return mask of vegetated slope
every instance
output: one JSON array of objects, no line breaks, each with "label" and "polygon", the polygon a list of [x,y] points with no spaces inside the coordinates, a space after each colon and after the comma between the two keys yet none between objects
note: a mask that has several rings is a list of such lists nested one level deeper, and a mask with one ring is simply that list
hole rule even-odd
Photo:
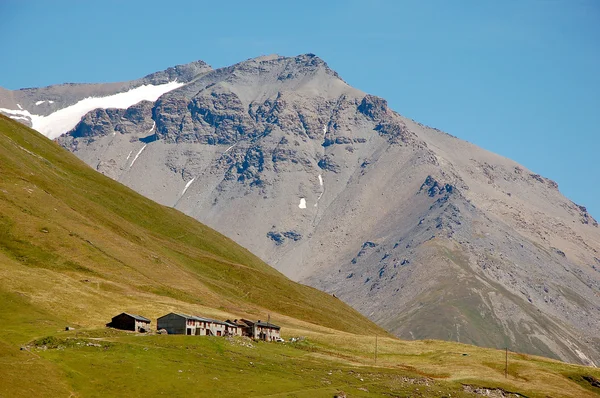
[{"label": "vegetated slope", "polygon": [[0,244],[2,292],[24,296],[37,308],[64,322],[88,326],[101,326],[114,315],[123,311],[139,312],[152,318],[169,310],[222,312],[264,318],[270,313],[273,319],[285,323],[293,319],[340,330],[368,333],[381,330],[338,299],[309,287],[292,282],[229,239],[176,210],[159,205],[91,169],[78,159],[35,131],[2,116],[0,122]]},{"label": "vegetated slope", "polygon": [[562,197],[555,183],[511,161],[405,118],[388,108],[386,101],[350,87],[318,57],[309,54],[296,57],[266,56],[197,75],[185,85],[163,95],[155,102],[141,102],[125,110],[101,109],[88,113],[74,129],[58,141],[94,168],[163,204],[175,207],[227,235],[292,278],[335,294],[371,319],[403,338],[439,338],[495,347],[509,346],[516,350],[590,364],[600,361],[600,342],[596,332],[600,327],[600,228],[586,209]]}]

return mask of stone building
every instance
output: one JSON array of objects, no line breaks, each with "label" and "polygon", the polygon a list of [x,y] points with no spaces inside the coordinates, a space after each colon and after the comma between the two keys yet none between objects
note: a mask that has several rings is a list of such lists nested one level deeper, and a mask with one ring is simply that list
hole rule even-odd
[{"label": "stone building", "polygon": [[106,324],[106,326],[118,329],[125,330],[135,331],[144,333],[150,330],[150,326],[151,320],[144,317],[138,315],[126,313],[122,313],[114,317],[113,317],[110,323]]}]

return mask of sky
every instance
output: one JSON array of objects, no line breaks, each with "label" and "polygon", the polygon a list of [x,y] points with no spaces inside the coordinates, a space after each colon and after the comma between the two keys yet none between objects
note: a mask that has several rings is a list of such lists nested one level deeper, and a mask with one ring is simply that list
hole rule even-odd
[{"label": "sky", "polygon": [[392,110],[519,162],[531,170],[557,182],[562,193],[600,219],[600,0],[447,0],[245,1],[95,1],[66,1],[0,0],[0,33],[3,57],[0,63],[0,87],[11,89],[42,86],[67,82],[105,82],[131,80],[168,67],[200,59],[215,67],[227,66],[246,59],[273,53],[289,56],[312,52],[324,60],[349,84],[361,90],[387,99]]}]

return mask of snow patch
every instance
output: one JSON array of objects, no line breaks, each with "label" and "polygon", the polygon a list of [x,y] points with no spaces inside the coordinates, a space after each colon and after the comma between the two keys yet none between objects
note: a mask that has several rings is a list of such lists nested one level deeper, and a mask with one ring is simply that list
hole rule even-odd
[{"label": "snow patch", "polygon": [[591,367],[596,367],[595,363],[581,351],[577,349],[575,349],[576,354],[577,354],[582,361],[587,364],[593,366]]},{"label": "snow patch", "polygon": [[47,137],[53,139],[73,129],[85,114],[95,109],[101,108],[105,109],[109,108],[126,109],[138,103],[143,100],[156,101],[161,95],[178,88],[186,84],[174,81],[160,85],[143,85],[132,89],[128,91],[104,97],[88,97],[72,105],[54,112],[47,116],[32,114],[29,111],[25,110],[18,104],[19,110],[0,108],[0,110],[6,113],[29,118],[34,129],[37,130]]},{"label": "snow patch", "polygon": [[183,196],[189,187],[193,182],[195,179],[195,177],[193,178],[187,183],[186,184],[181,194],[181,196]]},{"label": "snow patch", "polygon": [[47,101],[41,100],[43,101],[39,101],[35,102],[35,105],[38,106],[46,102]]},{"label": "snow patch", "polygon": [[56,101],[49,100],[48,103],[51,104],[52,104]]},{"label": "snow patch", "polygon": [[139,156],[145,148],[146,148],[147,144],[143,146],[136,155],[131,163],[130,168],[131,168]]},{"label": "snow patch", "polygon": [[[323,188],[314,205],[314,207],[317,207],[319,201],[323,195],[324,193],[324,188]],[[321,174],[319,174],[318,177],[320,186],[323,187],[324,184],[323,179]]]},{"label": "snow patch", "polygon": [[307,205],[306,207],[306,200],[305,198],[301,198],[300,201],[299,205],[297,206],[301,209],[306,209]]},{"label": "snow patch", "polygon": [[327,126],[323,126],[323,133],[326,134],[327,132]]}]

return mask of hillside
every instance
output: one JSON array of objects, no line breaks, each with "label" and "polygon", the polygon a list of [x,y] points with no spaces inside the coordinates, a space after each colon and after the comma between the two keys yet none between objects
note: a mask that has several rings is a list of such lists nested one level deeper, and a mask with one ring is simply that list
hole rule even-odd
[{"label": "hillside", "polygon": [[[73,130],[58,138],[58,142],[95,169],[159,203],[176,208],[228,236],[289,277],[335,295],[389,331],[405,339],[437,338],[499,348],[508,345],[516,350],[584,364],[600,363],[600,255],[600,227],[584,206],[573,203],[561,194],[556,183],[514,162],[409,119],[390,109],[384,100],[351,87],[319,57],[307,54],[295,57],[265,56],[216,70],[182,66],[171,70],[189,70],[181,86],[160,96],[156,101],[143,101],[126,109],[96,109],[86,114]],[[31,101],[41,97],[40,89],[30,90]],[[11,116],[18,117],[18,104],[12,104]]]},{"label": "hillside", "polygon": [[292,282],[229,239],[177,211],[157,204],[96,172],[48,139],[29,129],[2,116],[0,120],[0,202],[0,245],[2,290],[26,297],[38,308],[54,315],[65,323],[81,326],[101,326],[116,313],[124,311],[141,312],[153,317],[173,309],[217,312],[226,310],[255,317],[272,317],[285,324],[289,318],[349,332],[369,333],[381,330],[339,300],[309,287]]},{"label": "hillside", "polygon": [[[0,278],[0,318],[3,328],[0,338],[0,397],[42,396],[146,396],[191,394],[201,396],[209,390],[222,396],[272,396],[329,397],[344,393],[354,397],[407,396],[438,396],[471,397],[510,392],[531,397],[594,397],[600,392],[600,371],[522,354],[509,354],[508,378],[504,378],[504,352],[439,341],[405,342],[394,339],[334,297],[290,281],[227,238],[175,210],[154,203],[94,171],[48,139],[22,125],[0,116]],[[269,313],[272,320],[283,326],[284,337],[305,336],[299,343],[274,344],[213,337],[179,336],[143,336],[106,329],[103,325],[115,313],[125,311],[141,313],[152,318],[172,310],[222,317],[240,316],[259,317]],[[64,331],[65,325],[75,327],[75,331]]]}]

